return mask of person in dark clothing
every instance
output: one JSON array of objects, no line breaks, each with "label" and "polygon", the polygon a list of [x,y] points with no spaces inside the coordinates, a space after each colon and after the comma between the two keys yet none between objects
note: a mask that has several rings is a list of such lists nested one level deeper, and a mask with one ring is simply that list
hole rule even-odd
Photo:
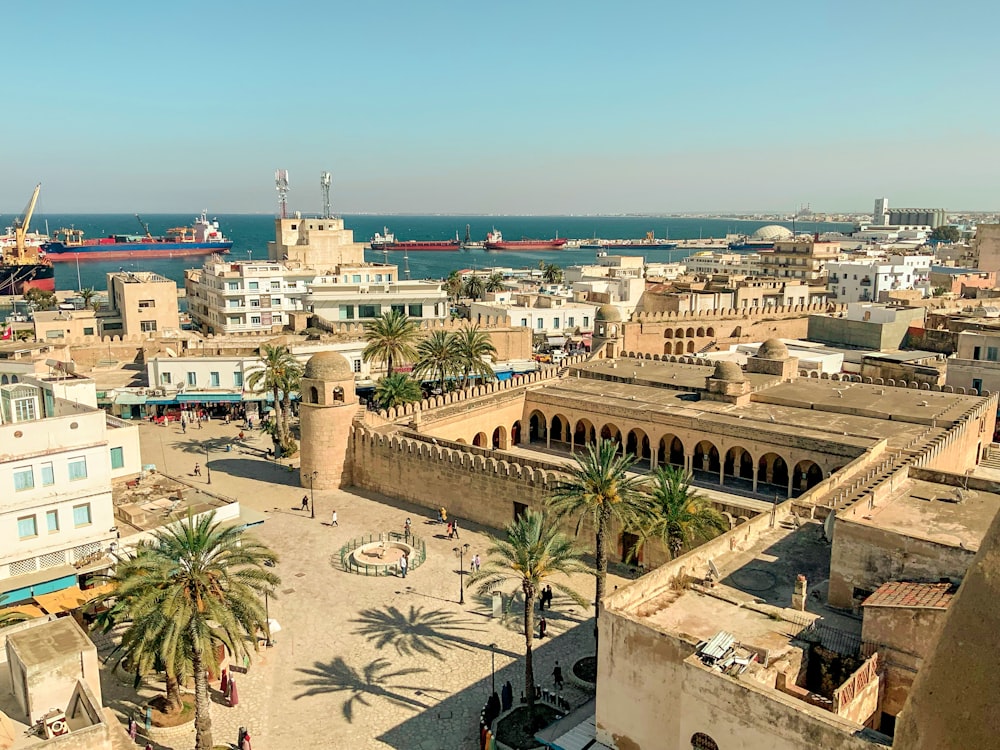
[{"label": "person in dark clothing", "polygon": [[545,604],[545,608],[552,609],[553,593],[551,585],[547,585],[543,590],[543,597]]},{"label": "person in dark clothing", "polygon": [[308,510],[309,500],[308,495],[304,495],[301,502],[301,510],[304,511]]},{"label": "person in dark clothing", "polygon": [[558,661],[556,660],[552,675],[553,677],[555,686],[557,690],[562,690],[564,686],[564,683],[562,671]]},{"label": "person in dark clothing", "polygon": [[513,690],[511,682],[509,680],[502,686],[501,695],[501,705],[502,711],[507,711],[512,708],[513,698]]},{"label": "person in dark clothing", "polygon": [[544,638],[546,635],[547,626],[547,622],[544,616],[540,618],[539,625],[539,639]]}]

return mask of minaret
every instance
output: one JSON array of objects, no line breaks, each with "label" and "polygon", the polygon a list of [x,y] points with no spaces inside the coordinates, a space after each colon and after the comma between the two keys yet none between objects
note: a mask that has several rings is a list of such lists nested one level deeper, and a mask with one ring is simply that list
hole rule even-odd
[{"label": "minaret", "polygon": [[334,351],[316,353],[307,362],[300,384],[300,416],[301,450],[300,481],[303,486],[318,489],[333,489],[348,485],[350,481],[347,454],[351,425],[358,406],[353,369],[343,356]]}]

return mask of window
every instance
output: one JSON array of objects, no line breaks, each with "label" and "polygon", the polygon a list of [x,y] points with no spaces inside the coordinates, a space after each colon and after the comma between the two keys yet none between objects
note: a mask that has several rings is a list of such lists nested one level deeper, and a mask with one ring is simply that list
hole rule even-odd
[{"label": "window", "polygon": [[235,291],[239,290],[239,282],[233,281],[229,281],[227,284],[227,291]]},{"label": "window", "polygon": [[53,463],[47,462],[40,465],[40,470],[42,482],[42,486],[51,486],[55,484]]},{"label": "window", "polygon": [[75,527],[80,527],[90,525],[92,521],[91,516],[91,511],[89,503],[73,506],[73,519]]},{"label": "window", "polygon": [[362,359],[353,359],[353,372],[360,373],[361,371]]},{"label": "window", "polygon": [[243,373],[238,371],[237,371],[233,373],[233,381],[234,387],[243,388]]},{"label": "window", "polygon": [[32,467],[25,467],[14,470],[14,485],[16,491],[26,491],[34,488],[34,479]]},{"label": "window", "polygon": [[241,317],[232,316],[228,318],[228,325],[235,326],[241,324]]},{"label": "window", "polygon": [[172,374],[168,372],[164,372],[160,374],[160,380],[161,384],[166,385],[171,384],[172,380]]},{"label": "window", "polygon": [[250,324],[253,325],[260,325],[261,323],[261,318],[259,315],[255,315],[250,317]]},{"label": "window", "polygon": [[37,536],[37,525],[35,515],[18,518],[17,522],[18,526],[18,532],[19,538],[23,540],[35,537]]},{"label": "window", "polygon": [[260,307],[261,303],[259,298],[254,298],[250,300],[250,307]]},{"label": "window", "polygon": [[358,318],[376,318],[381,314],[380,305],[364,304],[358,304]]},{"label": "window", "polygon": [[272,280],[270,283],[270,289],[274,290],[279,289],[281,288],[281,284],[280,280]]},{"label": "window", "polygon": [[556,317],[553,320],[553,329],[558,330],[560,327],[560,318]]},{"label": "window", "polygon": [[390,274],[386,274],[385,279],[387,283],[390,282],[392,282],[392,275]]},{"label": "window", "polygon": [[583,326],[588,328],[589,324],[589,317],[584,315],[583,320]]},{"label": "window", "polygon": [[983,383],[982,379],[972,379],[972,389],[980,393],[982,392],[983,387]]},{"label": "window", "polygon": [[971,357],[975,360],[980,360],[981,356],[981,347],[977,346],[973,348],[973,357]]},{"label": "window", "polygon": [[377,274],[376,273],[375,278],[376,283],[382,282],[383,278],[383,274]]},{"label": "window", "polygon": [[13,400],[14,414],[14,422],[36,420],[38,411],[37,406],[37,397],[27,397],[25,398],[18,398]]},{"label": "window", "polygon": [[83,331],[84,335],[94,335],[95,328],[91,327],[84,327]]},{"label": "window", "polygon": [[352,283],[359,284],[361,283],[361,275],[359,274],[354,274],[351,278]]},{"label": "window", "polygon": [[87,466],[85,457],[79,457],[81,458],[71,459],[68,464],[69,472],[69,479],[72,481],[82,480],[87,478]]},{"label": "window", "polygon": [[712,738],[705,734],[699,732],[694,734],[691,739],[691,744],[692,750],[719,750],[717,743]]},{"label": "window", "polygon": [[54,533],[59,531],[58,510],[51,510],[46,512],[47,533]]},{"label": "window", "polygon": [[188,385],[193,386],[197,386],[197,377],[196,372],[190,371],[186,375],[186,381]]},{"label": "window", "polygon": [[124,462],[123,447],[114,447],[110,449],[111,463],[111,469],[120,469],[124,467]]},{"label": "window", "polygon": [[339,319],[344,320],[350,320],[354,319],[355,315],[354,305],[339,305]]},{"label": "window", "polygon": [[210,386],[216,388],[220,386],[220,372],[210,372]]},{"label": "window", "polygon": [[572,328],[575,327],[575,317],[571,316],[570,316],[567,321],[568,327]]},{"label": "window", "polygon": [[155,307],[155,300],[139,300],[138,305],[139,309],[146,309]]},{"label": "window", "polygon": [[406,314],[406,306],[402,304],[391,304],[390,307],[393,313],[397,312],[404,315]]},{"label": "window", "polygon": [[986,360],[996,362],[998,359],[998,347],[987,347],[987,351]]},{"label": "window", "polygon": [[228,307],[233,308],[239,308],[242,304],[241,300],[237,298],[233,298],[228,300]]},{"label": "window", "polygon": [[529,323],[528,319],[526,318],[522,318],[521,321],[521,327],[528,327]]},{"label": "window", "polygon": [[145,320],[140,322],[140,330],[143,332],[155,332],[157,329],[157,321],[153,320]]},{"label": "window", "polygon": [[419,304],[410,304],[408,307],[408,312],[409,316],[418,318],[423,316],[423,305],[418,303]]},{"label": "window", "polygon": [[247,288],[251,290],[258,290],[259,288],[259,283],[256,281],[250,281],[252,282],[248,282]]}]

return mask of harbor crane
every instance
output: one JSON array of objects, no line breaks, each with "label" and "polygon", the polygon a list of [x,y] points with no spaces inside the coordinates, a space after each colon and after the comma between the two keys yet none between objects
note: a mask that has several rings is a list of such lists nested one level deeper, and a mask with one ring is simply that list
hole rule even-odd
[{"label": "harbor crane", "polygon": [[29,229],[31,219],[35,209],[41,186],[39,182],[35,187],[32,195],[23,213],[23,218],[18,217],[14,219],[13,226],[15,235],[14,254],[17,259],[21,259],[25,257],[26,253],[26,246],[25,239]]},{"label": "harbor crane", "polygon": [[135,217],[139,223],[143,230],[146,239],[152,239],[148,224],[141,219],[140,215],[136,213]]}]

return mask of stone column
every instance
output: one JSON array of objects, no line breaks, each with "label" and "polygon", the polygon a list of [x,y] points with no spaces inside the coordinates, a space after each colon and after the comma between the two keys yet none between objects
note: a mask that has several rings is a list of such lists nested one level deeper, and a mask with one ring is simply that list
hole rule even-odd
[{"label": "stone column", "polygon": [[794,472],[790,472],[789,474],[787,490],[787,497],[790,498],[792,497],[793,488],[794,480]]},{"label": "stone column", "polygon": [[575,453],[575,431],[570,431],[570,452],[571,454]]},{"label": "stone column", "polygon": [[724,485],[725,460],[720,456],[719,481],[720,486]]},{"label": "stone column", "polygon": [[752,490],[755,494],[757,492],[758,478],[758,465],[755,461],[753,465],[752,486]]}]

